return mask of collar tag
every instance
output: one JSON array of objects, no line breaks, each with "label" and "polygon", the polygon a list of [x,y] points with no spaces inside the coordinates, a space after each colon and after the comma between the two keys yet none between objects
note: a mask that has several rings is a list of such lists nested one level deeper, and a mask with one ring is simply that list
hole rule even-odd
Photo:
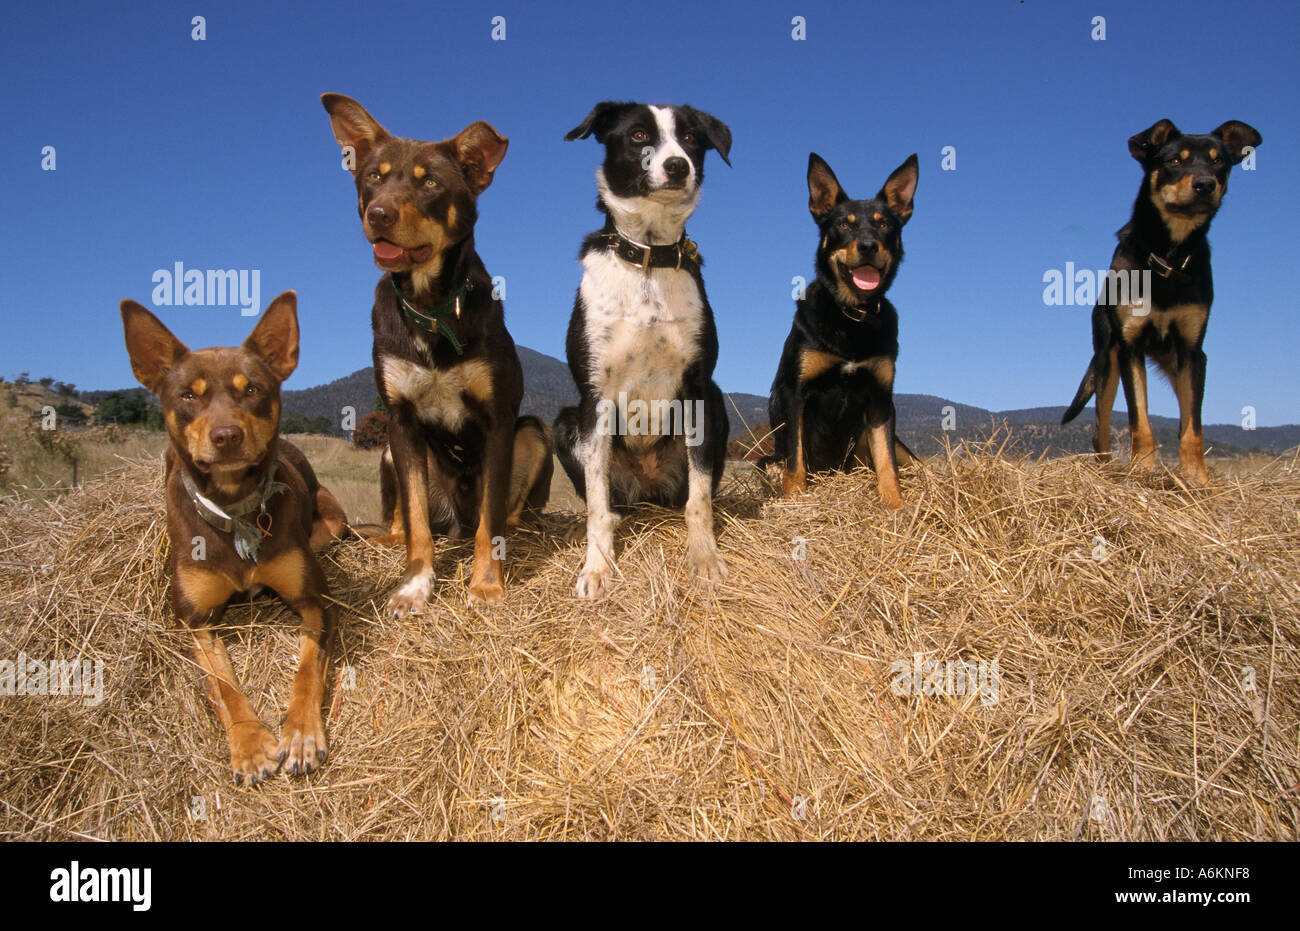
[{"label": "collar tag", "polygon": [[[250,496],[224,508],[218,506],[200,493],[192,478],[182,464],[181,469],[182,483],[193,505],[204,521],[218,531],[231,534],[236,552],[240,559],[256,563],[262,540],[271,536],[272,519],[267,510],[267,502],[278,493],[289,488],[286,484],[274,480],[279,463],[278,458],[271,466],[261,485]],[[255,511],[259,512],[251,523],[244,518]]]}]

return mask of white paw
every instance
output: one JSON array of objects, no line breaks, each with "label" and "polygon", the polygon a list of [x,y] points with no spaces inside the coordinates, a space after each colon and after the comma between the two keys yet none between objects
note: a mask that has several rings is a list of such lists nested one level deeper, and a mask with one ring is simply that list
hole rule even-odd
[{"label": "white paw", "polygon": [[598,564],[593,564],[590,560],[580,573],[576,588],[576,594],[581,598],[596,599],[606,595],[612,586],[612,578],[611,567],[602,561]]},{"label": "white paw", "polygon": [[692,549],[688,555],[688,564],[696,577],[703,581],[710,583],[719,583],[726,577],[727,573],[725,563],[714,545]]},{"label": "white paw", "polygon": [[405,580],[392,595],[387,603],[386,612],[392,619],[400,619],[423,608],[427,603],[433,580],[432,573],[422,573]]}]

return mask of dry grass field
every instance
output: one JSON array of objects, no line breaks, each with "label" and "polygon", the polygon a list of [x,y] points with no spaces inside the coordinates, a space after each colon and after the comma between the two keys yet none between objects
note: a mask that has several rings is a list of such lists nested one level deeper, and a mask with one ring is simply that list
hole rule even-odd
[{"label": "dry grass field", "polygon": [[[506,603],[483,613],[465,608],[471,544],[442,542],[434,600],[425,613],[394,623],[378,614],[401,565],[402,551],[344,542],[322,556],[341,622],[326,702],[330,758],[318,774],[247,789],[231,784],[225,743],[168,609],[163,505],[156,457],[142,456],[49,501],[13,494],[0,502],[0,658],[102,660],[103,702],[68,696],[0,696],[0,838],[121,840],[588,839],[1296,840],[1300,812],[1300,567],[1300,464],[1290,459],[1215,466],[1212,489],[1189,491],[1168,471],[1142,478],[1080,458],[1022,462],[988,447],[937,458],[903,475],[905,508],[889,513],[877,505],[870,474],[828,477],[800,500],[778,501],[752,468],[730,474],[716,508],[719,543],[731,573],[717,590],[695,586],[683,567],[685,529],[680,515],[649,509],[626,519],[617,536],[621,577],[610,599],[589,605],[572,593],[582,559],[581,522],[557,478],[557,506],[509,541]],[[227,611],[225,636],[250,698],[268,726],[279,725],[295,660],[295,619],[277,600],[263,596]],[[376,519],[373,457],[308,438],[300,442],[358,520]],[[980,670],[979,686],[931,674],[931,660],[942,670]]]}]

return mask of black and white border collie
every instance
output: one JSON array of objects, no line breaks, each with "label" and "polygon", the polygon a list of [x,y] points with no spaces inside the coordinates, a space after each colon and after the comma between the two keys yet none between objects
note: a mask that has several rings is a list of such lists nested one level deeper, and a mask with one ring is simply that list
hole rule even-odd
[{"label": "black and white border collie", "polygon": [[729,427],[722,393],[712,379],[719,349],[715,324],[702,279],[698,252],[685,234],[685,224],[698,204],[706,151],[714,148],[729,166],[730,130],[719,119],[690,107],[602,102],[565,139],[594,138],[606,147],[605,160],[597,172],[598,208],[607,216],[603,228],[585,238],[580,253],[583,274],[567,336],[567,360],[580,393],[580,405],[562,410],[555,423],[556,450],[562,465],[587,506],[587,557],[576,586],[579,597],[598,598],[609,590],[614,569],[613,534],[617,519],[612,509],[645,502],[686,510],[688,563],[698,577],[714,583],[726,574],[713,534],[712,499],[724,471]]}]

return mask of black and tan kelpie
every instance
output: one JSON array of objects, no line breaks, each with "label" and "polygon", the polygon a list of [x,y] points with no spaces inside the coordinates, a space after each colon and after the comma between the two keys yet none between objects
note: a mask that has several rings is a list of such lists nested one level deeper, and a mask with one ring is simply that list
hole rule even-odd
[{"label": "black and tan kelpie", "polygon": [[474,247],[477,197],[489,186],[509,142],[485,121],[474,122],[452,138],[435,142],[396,137],[388,133],[357,101],[339,94],[323,94],[322,101],[356,183],[362,227],[382,275],[376,289],[372,314],[374,372],[392,420],[383,469],[385,519],[407,547],[406,572],[386,608],[396,618],[424,607],[434,578],[433,533],[476,537],[469,593],[471,604],[492,604],[503,598],[502,536],[527,509],[540,510],[547,500],[552,469],[550,430],[539,418],[517,416],[523,393],[522,369],[490,277]]},{"label": "black and tan kelpie", "polygon": [[1208,228],[1226,192],[1230,169],[1263,141],[1254,127],[1230,120],[1206,135],[1184,135],[1169,119],[1163,119],[1127,141],[1130,153],[1142,166],[1143,176],[1130,221],[1119,232],[1111,270],[1149,283],[1150,293],[1106,289],[1092,313],[1094,355],[1071,404],[1062,418],[1063,425],[1078,415],[1095,392],[1097,396],[1094,450],[1104,457],[1109,457],[1111,411],[1118,383],[1123,385],[1131,435],[1131,464],[1146,471],[1156,466],[1155,446],[1147,411],[1146,357],[1151,356],[1173,385],[1180,407],[1179,456],[1184,479],[1195,485],[1209,484],[1200,419],[1207,365],[1203,345],[1213,294]]},{"label": "black and tan kelpie", "polygon": [[874,199],[853,200],[844,192],[829,165],[815,153],[810,153],[808,168],[809,208],[819,232],[815,279],[797,302],[793,326],[786,340],[769,398],[769,421],[774,431],[774,453],[760,464],[780,466],[782,495],[789,496],[806,491],[807,474],[870,464],[876,472],[879,497],[888,508],[903,505],[897,477],[897,461],[912,462],[916,457],[896,438],[893,387],[898,349],[898,314],[885,294],[893,282],[903,257],[901,230],[911,217],[918,176],[918,157],[914,154],[892,173]]},{"label": "black and tan kelpie", "polygon": [[[120,305],[132,370],[144,386],[159,396],[168,436],[165,489],[174,611],[192,635],[192,652],[227,736],[235,781],[254,785],[271,777],[281,767],[294,774],[311,772],[325,759],[326,747],[321,711],[334,615],[327,584],[313,553],[344,534],[347,519],[334,496],[320,484],[302,452],[279,436],[280,384],[295,369],[299,356],[295,293],[287,292],[274,299],[242,347],[189,350],[151,312],[129,299]],[[264,725],[241,689],[222,640],[213,632],[231,595],[256,586],[271,588],[300,616],[300,659],[279,741]]]}]

